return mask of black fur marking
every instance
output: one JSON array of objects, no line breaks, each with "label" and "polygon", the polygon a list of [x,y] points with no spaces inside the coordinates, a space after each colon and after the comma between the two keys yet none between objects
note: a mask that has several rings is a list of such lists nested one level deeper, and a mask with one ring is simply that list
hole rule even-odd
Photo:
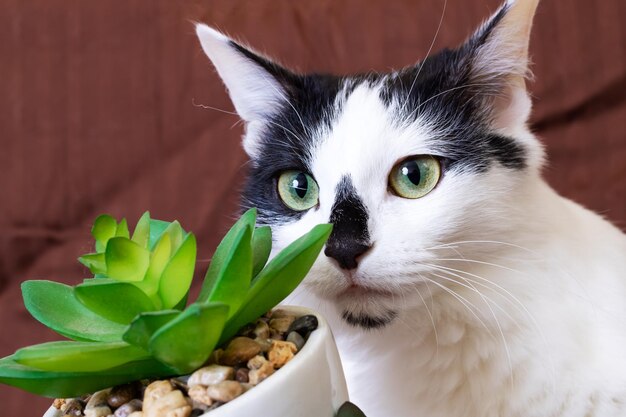
[{"label": "black fur marking", "polygon": [[355,327],[361,327],[365,329],[374,329],[381,328],[389,324],[397,317],[397,313],[394,311],[388,311],[385,315],[381,316],[371,316],[364,314],[354,314],[345,310],[342,314],[342,318],[349,324]]},{"label": "black fur marking", "polygon": [[333,230],[326,244],[325,255],[336,260],[341,268],[349,270],[358,267],[358,257],[371,248],[370,238],[368,228],[368,215],[365,206],[356,191],[349,176],[343,176],[336,188],[336,199],[331,210],[330,221],[333,225]]},{"label": "black fur marking", "polygon": [[485,43],[506,12],[508,7],[504,7],[467,42],[457,49],[445,49],[415,65],[391,74],[366,73],[344,77],[321,74],[300,75],[292,72],[250,51],[234,42],[230,44],[243,55],[260,66],[279,82],[288,101],[278,107],[265,125],[258,154],[252,162],[247,182],[243,191],[242,208],[259,207],[259,224],[276,224],[292,222],[303,216],[305,212],[295,212],[281,203],[276,188],[276,180],[281,171],[291,169],[311,173],[309,157],[317,139],[310,133],[331,126],[341,110],[333,106],[342,90],[348,95],[359,85],[381,85],[380,97],[387,106],[393,106],[398,110],[397,123],[411,122],[425,114],[433,125],[438,136],[431,139],[437,155],[446,161],[446,169],[484,172],[496,161],[507,168],[520,170],[526,167],[526,149],[514,139],[494,133],[490,126],[489,113],[486,105],[488,98],[498,93],[499,86],[472,86],[472,61],[478,48]]},{"label": "black fur marking", "polygon": [[277,224],[289,222],[301,218],[305,212],[298,212],[290,209],[281,203],[276,187],[279,174],[285,170],[298,170],[307,173],[311,173],[309,155],[315,140],[310,134],[324,126],[329,127],[335,116],[334,101],[344,85],[346,78],[323,74],[315,74],[301,75],[293,73],[231,41],[232,46],[242,54],[262,67],[279,82],[287,99],[273,114],[265,125],[261,141],[259,155],[253,160],[246,185],[242,194],[242,208],[257,207],[259,211],[258,224]]}]

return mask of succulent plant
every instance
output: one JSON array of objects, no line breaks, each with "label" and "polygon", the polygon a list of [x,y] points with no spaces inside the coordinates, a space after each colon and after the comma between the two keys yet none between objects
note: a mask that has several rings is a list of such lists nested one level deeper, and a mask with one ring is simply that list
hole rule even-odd
[{"label": "succulent plant", "polygon": [[79,257],[79,261],[88,267],[94,276],[73,287],[50,281],[26,281],[21,285],[25,306],[34,318],[58,333],[72,340],[51,342],[23,348],[0,360],[0,382],[38,394],[53,397],[71,397],[134,380],[187,374],[203,365],[214,348],[236,334],[239,329],[271,309],[296,288],[313,264],[331,231],[331,225],[319,225],[284,249],[268,262],[272,241],[270,227],[255,227],[256,209],[249,209],[231,228],[215,251],[197,299],[185,308],[196,264],[196,242],[194,234],[185,232],[177,221],[171,223],[152,219],[147,212],[139,220],[131,237],[125,220],[118,222],[109,215],[98,216],[92,229],[96,252]]}]

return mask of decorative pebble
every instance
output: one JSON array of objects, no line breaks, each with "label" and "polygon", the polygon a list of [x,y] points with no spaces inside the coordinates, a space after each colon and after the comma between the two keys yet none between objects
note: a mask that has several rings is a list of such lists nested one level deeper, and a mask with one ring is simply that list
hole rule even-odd
[{"label": "decorative pebble", "polygon": [[236,337],[229,343],[220,360],[221,364],[233,366],[246,362],[261,352],[261,348],[258,343],[251,339],[246,337]]},{"label": "decorative pebble", "polygon": [[249,379],[248,375],[249,371],[247,368],[238,368],[235,374],[235,380],[241,383],[246,383],[250,380]]},{"label": "decorative pebble", "polygon": [[207,406],[214,404],[212,398],[208,395],[207,391],[207,387],[202,385],[194,385],[189,389],[188,394],[191,399]]},{"label": "decorative pebble", "polygon": [[107,398],[111,390],[109,389],[98,391],[91,396],[85,407],[84,412],[85,417],[103,417],[112,414],[112,412],[107,403]]},{"label": "decorative pebble", "polygon": [[256,385],[274,373],[274,366],[262,356],[256,356],[248,361],[247,366],[250,370],[248,374],[250,384]]},{"label": "decorative pebble", "polygon": [[62,407],[61,410],[64,414],[64,416],[79,417],[83,416],[84,406],[85,408],[85,403],[78,399],[77,399],[67,401]]},{"label": "decorative pebble", "polygon": [[254,331],[256,326],[255,323],[248,323],[248,324],[241,328],[237,333],[238,336],[247,337],[254,339]]},{"label": "decorative pebble", "polygon": [[235,381],[223,381],[217,384],[209,386],[206,391],[209,396],[214,400],[224,402],[229,402],[243,393],[243,389],[241,386],[241,384]]},{"label": "decorative pebble", "polygon": [[108,395],[107,400],[108,405],[112,408],[117,408],[133,399],[137,397],[139,389],[136,384],[131,383],[113,387]]},{"label": "decorative pebble", "polygon": [[155,381],[147,387],[144,395],[143,410],[144,417],[189,417],[192,409],[183,395],[181,391],[174,389],[169,381]]},{"label": "decorative pebble", "polygon": [[269,326],[266,322],[261,320],[257,320],[256,325],[253,332],[255,336],[255,339],[258,338],[266,339],[270,337],[270,330]]},{"label": "decorative pebble", "polygon": [[261,352],[267,352],[271,346],[272,340],[268,338],[258,338],[254,340],[261,348]]},{"label": "decorative pebble", "polygon": [[286,310],[280,309],[274,309],[276,310],[272,310],[269,316],[270,319],[280,318],[285,317],[295,317],[294,314]]},{"label": "decorative pebble", "polygon": [[279,369],[292,359],[297,351],[297,347],[294,343],[286,341],[278,341],[276,340],[272,342],[272,346],[268,352],[268,359],[275,369]]},{"label": "decorative pebble", "polygon": [[284,340],[284,333],[272,328],[270,328],[270,336],[271,340]]},{"label": "decorative pebble", "polygon": [[143,417],[144,415],[145,414],[141,411],[137,411],[132,413],[127,417]]},{"label": "decorative pebble", "polygon": [[296,347],[298,351],[300,351],[304,345],[305,341],[303,337],[297,332],[293,331],[288,334],[286,341],[293,343]]},{"label": "decorative pebble", "polygon": [[219,348],[220,349],[215,349],[211,354],[206,363],[209,365],[210,364],[218,364],[222,363],[220,361],[224,351],[223,349]]},{"label": "decorative pebble", "polygon": [[318,321],[316,316],[312,315],[305,315],[294,320],[287,331],[288,334],[294,331],[298,332],[302,337],[306,338],[310,332],[318,328]]},{"label": "decorative pebble", "polygon": [[281,333],[285,333],[289,329],[290,325],[295,321],[295,317],[291,316],[284,316],[286,317],[272,318],[269,322],[269,327]]},{"label": "decorative pebble", "polygon": [[115,410],[114,417],[128,417],[132,414],[137,411],[142,411],[142,401],[136,398],[122,405]]},{"label": "decorative pebble", "polygon": [[228,366],[210,365],[199,369],[192,374],[187,383],[190,388],[196,385],[202,385],[206,386],[228,380],[233,380],[235,373],[233,368]]},{"label": "decorative pebble", "polygon": [[64,411],[64,407],[66,406],[66,400],[62,398],[55,398],[53,402],[53,407],[57,409],[58,410]]}]

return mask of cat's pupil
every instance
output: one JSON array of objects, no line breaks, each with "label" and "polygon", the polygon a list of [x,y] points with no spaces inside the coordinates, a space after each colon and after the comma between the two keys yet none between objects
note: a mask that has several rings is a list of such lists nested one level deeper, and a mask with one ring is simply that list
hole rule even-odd
[{"label": "cat's pupil", "polygon": [[420,170],[418,165],[416,161],[411,161],[404,164],[401,168],[401,173],[411,181],[414,185],[419,185],[421,178]]},{"label": "cat's pupil", "polygon": [[301,198],[304,198],[307,192],[308,188],[308,181],[305,174],[304,173],[300,173],[293,179],[292,183],[292,187],[295,191],[296,195]]}]

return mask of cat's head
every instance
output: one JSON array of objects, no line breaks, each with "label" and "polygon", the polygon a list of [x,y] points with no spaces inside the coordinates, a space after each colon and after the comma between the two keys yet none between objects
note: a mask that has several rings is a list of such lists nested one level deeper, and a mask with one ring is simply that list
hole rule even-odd
[{"label": "cat's head", "polygon": [[526,127],[531,105],[526,89],[529,32],[537,0],[508,1],[461,46],[455,49],[444,50],[400,71],[343,76],[294,73],[202,24],[196,27],[203,48],[227,87],[236,110],[246,123],[243,145],[252,162],[243,197],[244,207],[257,206],[260,223],[272,225],[276,248],[283,247],[318,223],[333,222],[334,232],[305,282],[308,288],[336,302],[348,323],[365,327],[380,327],[390,322],[402,309],[422,303],[417,288],[430,278],[444,287],[448,284],[432,274],[432,266],[443,249],[455,242],[494,239],[514,227],[515,203],[522,197],[525,180],[538,174],[543,155],[542,147]]}]

